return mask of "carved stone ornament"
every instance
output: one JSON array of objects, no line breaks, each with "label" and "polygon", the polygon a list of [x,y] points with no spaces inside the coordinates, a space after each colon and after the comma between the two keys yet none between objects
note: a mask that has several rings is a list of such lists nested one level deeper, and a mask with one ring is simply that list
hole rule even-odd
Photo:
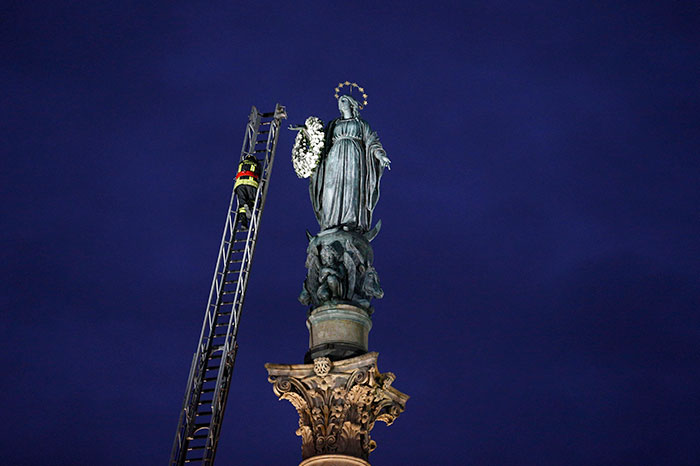
[{"label": "carved stone ornament", "polygon": [[371,314],[370,302],[374,298],[381,298],[384,294],[376,271],[372,264],[373,260],[373,253],[368,237],[353,231],[345,231],[341,229],[332,229],[320,233],[314,237],[310,237],[306,260],[307,276],[299,300],[303,304],[315,307],[332,303],[347,303],[363,308]]},{"label": "carved stone ornament", "polygon": [[326,357],[320,357],[313,360],[314,365],[314,371],[317,376],[322,377],[326,376],[330,371],[332,364],[330,359]]},{"label": "carved stone ornament", "polygon": [[370,453],[377,445],[370,437],[370,432],[377,420],[390,425],[404,410],[409,396],[390,386],[395,377],[392,373],[380,374],[376,364],[378,353],[372,352],[357,357],[334,362],[314,360],[314,364],[283,365],[265,364],[275,394],[281,399],[291,401],[299,415],[299,428],[295,433],[302,438],[302,456],[304,460],[319,455],[337,454],[350,456],[367,460]]}]

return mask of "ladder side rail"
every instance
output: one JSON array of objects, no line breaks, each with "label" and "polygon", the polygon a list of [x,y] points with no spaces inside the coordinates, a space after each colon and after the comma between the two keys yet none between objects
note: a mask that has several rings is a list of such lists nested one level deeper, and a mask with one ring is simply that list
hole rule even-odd
[{"label": "ladder side rail", "polygon": [[[270,125],[266,141],[257,141],[262,116],[253,105],[251,110],[242,148],[241,160],[246,156],[261,152],[265,152],[261,182],[254,202],[253,213],[240,260],[240,270],[229,270],[235,242],[241,242],[236,240],[237,208],[234,214],[235,188],[232,195],[217,262],[197,352],[193,359],[185,402],[186,406],[181,413],[188,421],[183,425],[179,426],[173,448],[173,457],[177,449],[180,454],[178,465],[187,461],[188,441],[182,442],[181,431],[186,438],[188,429],[199,415],[210,415],[206,439],[201,458],[191,458],[190,461],[201,461],[207,465],[212,464],[215,455],[238,347],[237,342],[238,327],[259,230],[259,224],[267,192],[267,188],[279,132],[280,118],[286,118],[285,109],[277,103],[273,119],[262,124]],[[204,380],[207,370],[216,370],[217,374],[210,413],[198,413]],[[232,306],[226,333],[216,336],[217,321],[222,305]],[[224,336],[224,344],[216,347],[223,352],[219,364],[214,368],[208,368],[208,361],[213,345],[213,339]],[[224,289],[226,280],[231,273],[238,273],[233,302],[223,302],[224,292],[231,294]],[[265,143],[265,150],[256,150],[254,146]],[[216,303],[212,302],[215,295]]]},{"label": "ladder side rail", "polygon": [[[185,423],[178,430],[178,434],[186,437],[191,431],[196,420],[199,401],[207,369],[207,359],[211,351],[212,339],[212,333],[215,329],[215,317],[220,305],[220,293],[213,294],[215,285],[220,291],[218,271],[222,262],[225,268],[227,252],[225,241],[230,230],[230,208],[222,239],[222,244],[217,259],[217,264],[205,314],[204,320],[197,349],[193,358],[193,364],[191,370],[192,377],[189,381],[185,401],[186,405],[184,409]],[[179,457],[172,459],[182,466],[187,460],[187,449],[188,441],[180,442]],[[213,303],[214,296],[217,302]]]},{"label": "ladder side rail", "polygon": [[[250,241],[250,230],[252,230],[252,223],[249,228],[249,232],[246,239],[246,246],[243,251],[243,257],[240,264],[240,268],[237,273],[236,284],[236,289],[233,296],[231,315],[227,324],[227,330],[224,341],[222,357],[222,363],[226,360],[232,348],[231,342],[229,340],[229,335],[231,334],[232,318],[240,307],[241,299],[241,295],[245,292],[244,283],[245,279],[248,275],[247,270],[249,267],[248,250],[247,245]],[[224,370],[220,370],[218,374],[213,398],[212,399],[212,406],[214,410],[218,410],[218,402],[222,385]]]},{"label": "ladder side rail", "polygon": [[239,314],[242,304],[242,297],[246,290],[250,266],[249,245],[251,241],[251,233],[253,226],[251,221],[246,239],[246,245],[243,250],[243,255],[240,268],[237,273],[236,288],[231,306],[232,306],[224,342],[222,356],[222,365],[218,372],[212,402],[212,412],[209,430],[205,448],[204,464],[210,464],[216,451],[225,405],[228,395],[233,363],[235,356],[236,341],[230,338],[232,324],[233,316]]},{"label": "ladder side rail", "polygon": [[[211,453],[212,464],[215,455],[222,422],[230,387],[230,382],[235,362],[235,358],[237,351],[237,337],[242,309],[249,279],[249,273],[257,240],[259,229],[259,224],[267,194],[267,189],[279,133],[280,119],[276,117],[270,121],[270,128],[266,145],[264,164],[260,186],[256,194],[253,212],[245,245],[235,293],[224,346],[227,363],[226,368],[218,373],[212,408],[212,421],[206,451]],[[278,103],[275,114],[277,115],[280,108]]]},{"label": "ladder side rail", "polygon": [[[220,436],[224,413],[230,391],[228,389],[224,391],[223,407],[220,412],[220,414],[216,428],[215,436],[213,436],[213,442],[214,448],[211,449],[211,454],[210,461],[207,466],[213,465],[217,450],[218,443]],[[231,373],[229,377],[229,381],[232,375],[233,371],[233,367],[235,360],[238,348],[238,344],[235,344],[232,353],[230,369]]]},{"label": "ladder side rail", "polygon": [[[204,339],[205,332],[207,325],[207,317],[209,321],[209,327],[208,340],[206,346],[208,350],[211,345],[211,336],[215,329],[215,325],[216,315],[220,307],[222,298],[221,292],[226,275],[226,271],[233,248],[233,242],[235,238],[235,227],[237,220],[237,211],[234,207],[237,203],[237,198],[234,187],[232,193],[223,234],[219,250],[219,254],[216,266],[206,310],[205,311],[205,319],[200,336],[200,344]],[[245,132],[242,147],[240,160],[244,159],[245,147],[255,140],[260,123],[260,114],[255,106],[252,106]],[[214,291],[215,284],[219,291],[214,295]],[[216,296],[217,303],[211,302],[214,296]],[[229,238],[228,248],[225,247],[227,238]],[[217,283],[219,279],[222,283]]]},{"label": "ladder side rail", "polygon": [[[212,399],[212,414],[204,458],[206,463],[206,455],[211,452],[215,453],[221,422],[223,418],[223,409],[227,395],[231,369],[227,366],[234,363],[229,361],[232,350],[235,346],[235,341],[231,341],[229,337],[231,333],[231,321],[233,316],[240,312],[242,297],[245,292],[250,266],[250,254],[251,234],[254,228],[251,221],[246,238],[236,284],[236,288],[231,305],[231,313],[227,327],[222,353],[222,363],[227,365],[218,371],[215,389]],[[247,132],[248,138],[248,152],[246,152],[244,143],[241,159],[246,155],[254,153],[258,131]],[[260,122],[259,113],[255,124],[259,127]],[[230,245],[233,249],[233,237]],[[228,258],[226,263],[228,267]]]},{"label": "ladder side rail", "polygon": [[193,359],[188,378],[187,389],[183,402],[183,406],[181,410],[174,444],[171,453],[171,458],[170,463],[172,464],[178,453],[183,447],[186,434],[186,429],[187,423],[182,421],[187,414],[189,406],[189,397],[193,380],[195,367],[196,366],[198,353],[194,352]]},{"label": "ladder side rail", "polygon": [[[214,320],[210,313],[215,284],[217,282],[218,274],[221,264],[222,252],[224,251],[227,235],[233,237],[235,232],[235,224],[237,213],[232,219],[232,211],[234,208],[236,198],[235,187],[232,193],[224,229],[217,259],[214,276],[205,314],[205,319],[200,336],[200,343],[203,339],[208,316],[212,327]],[[240,159],[244,158],[245,147],[255,140],[260,122],[260,114],[254,105],[249,115],[249,121],[246,126]],[[228,262],[224,261],[223,269],[227,268]],[[215,317],[219,304],[213,312],[213,317]],[[233,245],[231,240],[228,252],[232,249]]]},{"label": "ladder side rail", "polygon": [[203,455],[204,465],[212,465],[214,460],[220,436],[226,404],[230,390],[229,390],[232,377],[233,367],[237,350],[237,344],[235,344],[230,351],[226,353],[225,361],[221,362],[225,365],[220,372],[220,376],[223,375],[221,381],[217,380],[217,390],[218,394],[212,400],[212,413],[210,423],[210,427]]},{"label": "ladder side rail", "polygon": [[[209,425],[203,459],[206,465],[206,456],[211,450],[212,439],[215,435],[215,430],[216,424],[215,420],[218,411],[217,406],[217,402],[222,386],[222,375],[226,374],[230,351],[229,343],[225,337],[224,343],[221,348],[222,353],[220,365],[217,369],[217,377],[211,402],[211,408],[212,412]],[[236,219],[233,223],[230,239],[220,278],[223,283],[228,278],[232,271],[228,269],[234,249],[235,233]],[[216,303],[207,353],[211,350],[216,333],[216,316],[221,309],[223,297],[223,293],[220,293]],[[238,272],[239,276],[236,280],[236,285],[238,290],[241,280],[240,275],[244,270],[243,266]],[[235,311],[237,292],[231,304],[231,315]],[[233,210],[237,211],[232,205],[229,211],[229,217],[233,214]],[[226,336],[230,331],[230,322],[228,323]],[[245,240],[249,242],[249,234]],[[214,443],[214,450],[216,446]]]},{"label": "ladder side rail", "polygon": [[[274,156],[279,133],[278,130],[280,123],[278,118],[275,118],[270,121],[270,128],[267,141],[263,168],[260,186],[256,194],[253,210],[254,214],[251,219],[248,236],[245,247],[242,266],[240,273],[242,275],[244,270],[249,270],[252,260],[259,230],[259,224],[266,198],[269,178],[274,160]],[[245,277],[239,277],[238,285],[243,285],[238,287],[235,296],[239,299],[238,306],[234,305],[236,312],[232,312],[228,328],[229,332],[233,326],[234,333],[234,341],[237,333],[240,314],[245,296],[245,292],[247,288],[248,272]],[[230,337],[227,331],[227,344]],[[235,316],[235,325],[231,325]],[[276,108],[276,115],[279,107],[279,103]],[[244,278],[242,284],[240,278]],[[246,265],[246,258],[249,263]]]},{"label": "ladder side rail", "polygon": [[269,177],[271,170],[270,143],[272,139],[276,145],[277,138],[272,135],[278,135],[277,129],[279,122],[275,119],[270,122],[270,129],[266,143],[266,151],[261,178],[260,187],[257,191],[253,209],[254,216],[252,216],[243,252],[243,256],[236,289],[234,296],[234,303],[232,311],[236,311],[230,318],[229,325],[227,329],[226,342],[227,350],[233,346],[229,344],[229,335],[231,328],[234,314],[239,314],[242,307],[254,250],[257,241],[258,225],[262,212],[262,208],[258,209],[258,205],[264,202],[266,196]]},{"label": "ladder side rail", "polygon": [[[240,267],[237,273],[236,288],[233,297],[232,307],[226,333],[223,353],[227,358],[235,345],[235,341],[229,337],[237,332],[238,319],[234,320],[234,316],[239,315],[243,304],[243,298],[245,294],[252,259],[251,254],[251,247],[255,240],[253,233],[257,229],[254,215],[250,223],[246,237],[246,241],[242,251],[243,255],[241,260]],[[220,371],[217,377],[216,386],[213,398],[213,409],[218,411],[221,408],[220,403],[222,395],[221,391],[224,381],[225,375],[224,371]],[[234,332],[231,331],[234,326]]]},{"label": "ladder side rail", "polygon": [[[182,450],[185,445],[184,439],[190,426],[196,417],[197,405],[203,383],[202,381],[206,368],[207,357],[213,340],[212,336],[215,329],[216,314],[220,306],[222,289],[229,257],[233,248],[233,242],[235,235],[235,216],[232,220],[232,211],[236,201],[235,188],[232,193],[216,264],[199,341],[193,359],[179,423],[171,454],[171,463],[183,463],[187,452]],[[255,140],[260,122],[260,114],[253,105],[246,127],[242,149],[243,154],[245,147]],[[219,279],[219,271],[223,262],[224,271]],[[231,238],[227,249],[226,245],[226,237]],[[216,295],[216,305],[214,306],[213,299]],[[178,461],[178,456],[183,460]]]},{"label": "ladder side rail", "polygon": [[[246,127],[246,132],[243,143],[241,151],[241,160],[250,153],[252,153],[255,142],[256,137],[258,132],[261,120],[261,115],[255,106],[252,106],[251,111],[249,115],[249,121]],[[248,146],[248,150],[246,150],[246,146]]]},{"label": "ladder side rail", "polygon": [[[251,220],[246,246],[243,251],[244,257],[241,268],[238,273],[237,287],[227,330],[224,346],[224,354],[226,354],[226,367],[220,371],[217,377],[215,392],[212,401],[212,417],[206,451],[211,454],[212,464],[215,454],[229,392],[237,348],[237,335],[239,327],[240,318],[249,279],[252,262],[252,255],[256,241],[257,231],[256,215]],[[207,460],[206,464],[210,464]]]},{"label": "ladder side rail", "polygon": [[[270,177],[273,165],[279,134],[279,128],[281,124],[281,119],[286,117],[286,113],[283,106],[276,104],[275,113],[275,117],[271,120],[266,147],[264,170],[261,177],[262,184],[257,194],[253,210],[256,213],[251,220],[251,228],[255,223],[254,236],[250,252],[251,262],[254,253],[254,249],[257,243],[257,238],[259,230],[259,225],[263,212],[268,190]],[[240,318],[240,311],[236,317],[236,325],[234,329],[233,341],[237,338],[238,325]],[[241,309],[244,302],[241,301]],[[247,277],[246,279],[246,287],[247,285]]]},{"label": "ladder side rail", "polygon": [[[207,359],[211,355],[216,328],[216,317],[222,307],[223,291],[223,283],[226,279],[228,274],[227,270],[233,250],[233,243],[235,239],[235,231],[236,220],[231,220],[234,216],[233,212],[235,192],[234,193],[227,218],[229,235],[223,237],[228,239],[228,245],[220,249],[219,259],[223,265],[217,268],[215,281],[218,285],[218,292],[216,296],[216,302],[209,305],[207,311],[211,314],[209,331],[205,342],[200,345],[200,361],[198,374],[200,379],[197,385],[197,389],[190,401],[190,411],[191,417],[188,425],[192,425],[196,419],[202,393],[203,381],[207,370],[213,370],[207,367]],[[187,459],[187,450],[182,457],[182,465]],[[222,356],[224,362],[227,351],[223,347]],[[221,373],[221,367],[216,367],[217,375]],[[208,437],[211,430],[211,421],[208,431]],[[203,453],[207,453],[205,448]],[[200,338],[204,339],[204,335]],[[212,407],[214,400],[212,399]]]},{"label": "ladder side rail", "polygon": [[[222,237],[209,296],[207,302],[204,319],[197,348],[194,354],[185,396],[183,411],[184,421],[183,425],[178,427],[173,447],[173,453],[177,450],[178,456],[184,460],[187,452],[178,447],[178,438],[182,430],[184,437],[196,416],[197,400],[200,394],[203,376],[205,371],[207,353],[212,341],[210,337],[215,320],[216,310],[218,309],[219,293],[214,292],[221,287],[218,283],[218,273],[223,262],[225,268],[226,261],[222,259],[222,252],[226,250],[226,239],[231,233],[231,208],[235,203],[235,191],[232,195]],[[212,310],[214,298],[218,304]],[[177,458],[173,457],[170,462],[178,462]],[[180,447],[185,446],[181,443]]]},{"label": "ladder side rail", "polygon": [[[232,194],[227,215],[227,219],[222,237],[219,253],[211,290],[205,316],[205,324],[206,322],[206,316],[210,315],[214,286],[219,277],[218,273],[221,265],[221,256],[224,249],[228,229],[230,240],[229,247],[224,255],[228,256],[223,262],[222,272],[228,267],[228,259],[233,248],[233,242],[235,235],[235,227],[237,219],[237,209],[234,209],[237,199],[234,187]],[[255,106],[252,106],[245,132],[241,152],[240,161],[244,158],[246,145],[250,146],[255,141],[260,123],[260,114]],[[210,326],[213,327],[217,310],[220,306],[221,294],[217,293],[217,303],[210,319]],[[201,342],[204,334],[205,325],[203,325],[202,332],[200,337]],[[222,284],[226,274],[222,273],[221,278]],[[219,285],[219,290],[223,287]],[[233,210],[236,214],[232,215]]]}]

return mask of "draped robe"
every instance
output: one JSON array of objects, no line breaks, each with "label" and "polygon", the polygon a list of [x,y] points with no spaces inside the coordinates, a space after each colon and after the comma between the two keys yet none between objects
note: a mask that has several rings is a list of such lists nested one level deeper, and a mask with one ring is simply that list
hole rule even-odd
[{"label": "draped robe", "polygon": [[379,153],[384,153],[376,133],[372,131],[368,123],[358,117],[347,119],[339,118],[330,122],[326,130],[325,141],[325,152],[311,177],[309,190],[312,203],[321,230],[342,226],[364,233],[371,229],[372,213],[379,198],[379,186],[383,168],[375,156]]}]

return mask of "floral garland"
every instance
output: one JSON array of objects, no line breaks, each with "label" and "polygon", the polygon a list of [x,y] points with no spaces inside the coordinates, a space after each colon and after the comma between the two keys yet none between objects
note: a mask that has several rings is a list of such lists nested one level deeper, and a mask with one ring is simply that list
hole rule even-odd
[{"label": "floral garland", "polygon": [[292,160],[295,171],[299,178],[309,178],[318,165],[324,145],[323,121],[316,117],[310,115],[305,122],[305,127],[298,132],[292,151]]}]

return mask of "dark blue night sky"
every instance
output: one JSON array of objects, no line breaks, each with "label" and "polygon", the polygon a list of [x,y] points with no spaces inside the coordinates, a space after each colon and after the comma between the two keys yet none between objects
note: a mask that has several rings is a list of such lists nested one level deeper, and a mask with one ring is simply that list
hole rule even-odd
[{"label": "dark blue night sky", "polygon": [[[700,148],[700,13],[696,2],[344,2],[307,3],[243,2],[8,2],[0,9],[2,175],[1,388],[4,404],[2,465],[155,465],[167,463],[193,351],[197,342],[247,116],[252,105],[269,112],[277,101],[287,106],[290,124],[315,114],[327,122],[338,114],[333,89],[339,81],[355,81],[366,87],[370,102],[361,115],[377,130],[393,166],[384,176],[376,216],[385,225],[372,246],[385,297],[377,302],[369,348],[379,352],[379,369],[396,373],[395,387],[411,396],[405,413],[389,428],[379,423],[372,433],[379,446],[370,458],[373,465],[700,465],[700,271],[698,175]],[[292,131],[281,135],[240,332],[240,348],[217,458],[219,465],[297,465],[301,457],[296,412],[289,403],[276,401],[263,364],[301,363],[308,344],[304,307],[296,301],[305,273],[306,230],[317,231],[305,181],[296,177],[291,164]]]}]

